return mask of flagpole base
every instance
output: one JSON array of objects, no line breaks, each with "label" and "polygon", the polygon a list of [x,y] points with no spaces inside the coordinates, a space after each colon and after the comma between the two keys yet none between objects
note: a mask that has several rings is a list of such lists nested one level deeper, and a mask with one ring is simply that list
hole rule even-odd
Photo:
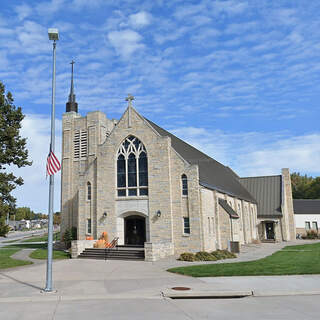
[{"label": "flagpole base", "polygon": [[56,290],[45,288],[41,290],[40,293],[52,293],[53,294],[59,292]]}]

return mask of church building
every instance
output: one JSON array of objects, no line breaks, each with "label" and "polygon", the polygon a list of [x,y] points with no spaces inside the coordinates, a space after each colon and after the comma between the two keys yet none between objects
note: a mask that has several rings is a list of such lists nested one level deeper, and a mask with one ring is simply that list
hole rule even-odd
[{"label": "church building", "polygon": [[[212,251],[218,249],[226,249],[234,242],[245,244],[260,240],[282,241],[295,239],[295,230],[293,214],[290,177],[288,169],[282,169],[282,175],[273,178],[257,179],[253,182],[248,178],[241,179],[235,172],[173,135],[138,113],[132,105],[133,96],[127,95],[128,106],[120,120],[109,119],[102,111],[90,112],[84,117],[79,114],[74,92],[72,79],[70,95],[63,118],[63,126],[61,188],[62,235],[67,228],[75,227],[77,231],[77,254],[93,243],[85,239],[89,237],[97,239],[103,232],[107,232],[110,240],[118,237],[118,244],[144,247],[145,261],[153,261],[172,255],[178,255],[183,252]],[[268,207],[269,202],[277,208]]]}]

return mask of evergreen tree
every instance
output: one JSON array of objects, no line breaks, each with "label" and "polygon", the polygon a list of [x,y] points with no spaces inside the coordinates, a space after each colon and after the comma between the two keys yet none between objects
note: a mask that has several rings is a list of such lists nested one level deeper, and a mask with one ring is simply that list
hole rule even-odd
[{"label": "evergreen tree", "polygon": [[20,137],[21,122],[24,117],[20,107],[16,107],[13,103],[13,98],[10,92],[6,93],[4,84],[0,80],[0,236],[5,236],[8,231],[8,228],[5,224],[6,215],[14,213],[16,200],[10,193],[19,185],[23,185],[23,180],[21,177],[17,177],[12,173],[6,171],[8,170],[7,165],[15,165],[19,168],[31,164],[28,160],[28,152],[26,148],[26,139]]}]

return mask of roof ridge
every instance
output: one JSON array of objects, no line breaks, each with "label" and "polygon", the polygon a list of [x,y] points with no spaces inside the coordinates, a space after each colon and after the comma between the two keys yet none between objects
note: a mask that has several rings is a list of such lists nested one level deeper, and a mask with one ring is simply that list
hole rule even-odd
[{"label": "roof ridge", "polygon": [[280,177],[283,175],[265,175],[263,176],[258,176],[244,177],[240,177],[240,179],[246,179],[255,178],[259,178],[274,177]]}]

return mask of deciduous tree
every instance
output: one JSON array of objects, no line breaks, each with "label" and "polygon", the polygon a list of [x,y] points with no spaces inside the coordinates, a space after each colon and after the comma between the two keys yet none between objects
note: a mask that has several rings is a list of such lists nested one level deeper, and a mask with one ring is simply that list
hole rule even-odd
[{"label": "deciduous tree", "polygon": [[24,117],[24,116],[20,107],[16,107],[13,103],[13,98],[10,92],[6,93],[4,84],[0,81],[0,236],[5,236],[8,231],[8,228],[5,224],[6,216],[14,212],[16,199],[12,196],[11,192],[18,186],[23,185],[23,179],[20,177],[16,177],[12,172],[8,172],[8,165],[14,165],[20,168],[32,164],[28,160],[28,152],[26,148],[26,139],[20,136],[21,123]]}]

